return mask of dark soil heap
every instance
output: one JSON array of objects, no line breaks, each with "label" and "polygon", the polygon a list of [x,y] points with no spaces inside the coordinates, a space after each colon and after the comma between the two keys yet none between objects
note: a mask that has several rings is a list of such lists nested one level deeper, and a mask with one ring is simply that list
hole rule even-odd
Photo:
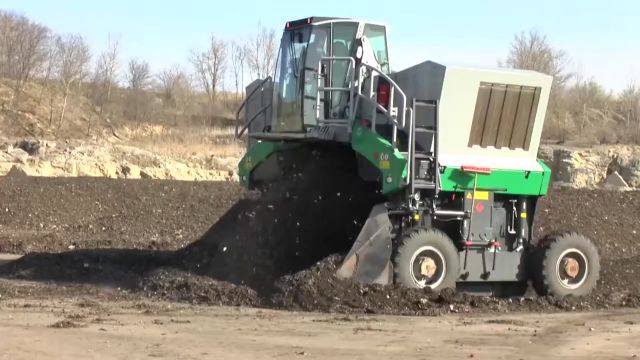
[{"label": "dark soil heap", "polygon": [[44,178],[21,176],[0,177],[0,252],[20,254],[43,251],[50,252],[66,251],[72,248],[116,248],[166,250],[174,250],[185,246],[196,239],[246,193],[238,184],[222,182],[191,182],[152,180],[116,180],[100,178]]},{"label": "dark soil heap", "polygon": [[[246,284],[262,292],[270,291],[274,281],[281,276],[305,269],[331,254],[348,251],[357,236],[373,205],[382,199],[373,186],[362,181],[354,170],[353,156],[340,149],[331,148],[321,152],[306,150],[306,158],[301,162],[306,167],[299,169],[294,169],[284,176],[284,181],[273,184],[262,196],[247,197],[237,203],[197,241],[175,254],[184,267],[199,274],[207,275],[239,284]],[[296,157],[304,153],[297,148]]]},{"label": "dark soil heap", "polygon": [[[595,293],[586,298],[560,300],[547,297],[497,298],[473,296],[447,291],[438,294],[425,290],[363,285],[336,278],[333,274],[341,259],[340,255],[330,255],[347,251],[372,205],[378,200],[363,183],[330,181],[326,168],[311,175],[319,182],[312,187],[297,174],[265,196],[244,192],[236,184],[165,181],[132,181],[78,178],[71,179],[5,178],[0,180],[0,252],[31,253],[0,268],[1,277],[124,289],[131,296],[140,296],[203,304],[260,306],[311,311],[432,315],[445,312],[578,310],[620,307],[640,307],[640,254],[637,238],[640,227],[636,218],[640,212],[640,192],[620,192],[593,190],[556,190],[539,203],[536,227],[538,237],[556,230],[576,230],[593,239],[602,256],[601,280]],[[350,234],[348,239],[336,237],[339,232]],[[342,179],[350,179],[348,170]],[[302,193],[306,199],[295,198]],[[334,193],[330,198],[320,196]],[[78,250],[68,251],[70,245]]]}]

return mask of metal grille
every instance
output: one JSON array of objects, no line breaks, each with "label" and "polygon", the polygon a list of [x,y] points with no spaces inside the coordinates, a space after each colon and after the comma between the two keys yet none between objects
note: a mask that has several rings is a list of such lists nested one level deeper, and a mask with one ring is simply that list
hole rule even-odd
[{"label": "metal grille", "polygon": [[481,82],[478,93],[471,131],[469,138],[468,146],[474,146],[502,148],[506,147],[512,149],[520,148],[525,150],[529,150],[533,128],[537,111],[541,88],[535,87],[502,84]]}]

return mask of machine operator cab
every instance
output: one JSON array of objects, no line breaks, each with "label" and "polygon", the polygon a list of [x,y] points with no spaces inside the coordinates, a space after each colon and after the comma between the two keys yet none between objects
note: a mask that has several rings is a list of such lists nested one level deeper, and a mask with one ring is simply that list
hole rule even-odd
[{"label": "machine operator cab", "polygon": [[[383,74],[389,74],[388,52],[385,26],[351,19],[312,17],[286,23],[281,40],[272,85],[271,108],[257,132],[255,125],[249,128],[250,136],[259,139],[290,139],[316,137],[320,134],[332,134],[326,140],[347,141],[353,119],[367,106],[356,101],[353,87],[358,78],[356,73],[357,64],[364,62],[377,67]],[[248,107],[246,114],[247,121],[252,117]],[[350,106],[356,108],[356,114],[351,114]]]}]

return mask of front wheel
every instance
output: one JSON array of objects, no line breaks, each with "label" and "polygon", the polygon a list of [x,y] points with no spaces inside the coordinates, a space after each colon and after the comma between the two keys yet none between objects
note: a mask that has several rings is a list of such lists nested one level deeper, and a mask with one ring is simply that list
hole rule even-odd
[{"label": "front wheel", "polygon": [[394,270],[396,282],[409,288],[430,288],[434,290],[441,290],[447,288],[455,288],[457,278],[460,271],[458,251],[449,237],[440,231],[432,230],[418,229],[404,236],[394,259]]},{"label": "front wheel", "polygon": [[584,296],[589,294],[595,287],[599,278],[600,267],[599,256],[597,250],[591,241],[584,236],[574,233],[569,233],[552,238],[544,247],[539,248],[538,264],[534,278],[534,285],[539,295],[551,295],[559,297],[572,296]]}]

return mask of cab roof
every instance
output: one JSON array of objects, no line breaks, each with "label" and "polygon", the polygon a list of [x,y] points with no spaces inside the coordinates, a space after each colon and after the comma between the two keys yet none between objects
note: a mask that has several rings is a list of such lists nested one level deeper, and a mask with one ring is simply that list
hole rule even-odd
[{"label": "cab roof", "polygon": [[285,26],[285,30],[299,27],[309,25],[315,25],[338,20],[343,21],[353,21],[357,22],[358,20],[350,18],[340,17],[326,17],[313,16],[305,18],[286,22]]},{"label": "cab roof", "polygon": [[310,25],[318,25],[328,23],[328,22],[339,21],[353,22],[364,23],[386,27],[388,27],[384,24],[361,19],[357,19],[345,17],[326,17],[313,16],[305,18],[286,22],[284,31]]}]

